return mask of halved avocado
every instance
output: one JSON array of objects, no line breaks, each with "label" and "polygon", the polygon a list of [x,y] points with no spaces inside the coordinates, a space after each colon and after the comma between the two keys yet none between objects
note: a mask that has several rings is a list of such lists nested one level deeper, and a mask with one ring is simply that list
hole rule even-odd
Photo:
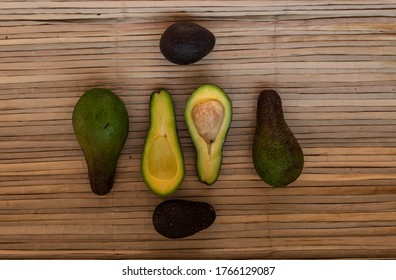
[{"label": "halved avocado", "polygon": [[232,118],[232,103],[226,92],[217,86],[212,84],[204,84],[195,90],[187,102],[185,109],[185,120],[191,137],[195,146],[197,154],[197,160],[196,164],[197,172],[200,181],[209,185],[217,181],[220,172],[222,160],[222,151],[224,142],[228,133]]},{"label": "halved avocado", "polygon": [[171,96],[165,88],[152,93],[150,100],[150,123],[143,149],[141,163],[141,174],[146,184],[151,191],[160,196],[167,196],[175,192],[183,181],[185,174],[184,159],[177,132],[175,114],[173,103]]}]

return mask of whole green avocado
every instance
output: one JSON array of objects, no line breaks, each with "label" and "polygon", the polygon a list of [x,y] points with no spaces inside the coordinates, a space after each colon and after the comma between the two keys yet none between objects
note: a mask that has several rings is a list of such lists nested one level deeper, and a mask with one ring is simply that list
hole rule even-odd
[{"label": "whole green avocado", "polygon": [[257,109],[257,121],[253,144],[252,153],[253,161],[256,172],[264,182],[274,187],[280,187],[285,186],[293,182],[299,177],[302,172],[304,164],[304,157],[302,149],[296,138],[288,126],[284,118],[281,99],[277,92],[273,90],[264,90],[259,94]]},{"label": "whole green avocado", "polygon": [[127,138],[129,127],[129,120],[127,111],[125,106],[121,99],[114,93],[108,89],[94,88],[85,92],[80,98],[76,104],[74,109],[72,118],[73,128],[78,141],[83,152],[88,166],[88,174],[91,188],[94,193],[98,195],[105,195],[112,189],[115,175],[116,168],[119,156]]}]

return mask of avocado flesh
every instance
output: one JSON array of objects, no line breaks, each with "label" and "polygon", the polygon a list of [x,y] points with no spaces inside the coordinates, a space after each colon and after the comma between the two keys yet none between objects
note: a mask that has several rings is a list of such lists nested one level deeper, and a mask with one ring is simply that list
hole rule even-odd
[{"label": "avocado flesh", "polygon": [[200,181],[209,185],[215,183],[218,179],[221,167],[223,145],[228,133],[232,118],[232,104],[230,99],[226,93],[220,88],[211,84],[205,84],[196,89],[191,96],[188,101],[185,108],[185,119],[189,133],[193,141],[197,154],[197,159],[196,163],[197,173]]},{"label": "avocado flesh", "polygon": [[105,195],[112,189],[118,160],[119,156],[127,138],[129,127],[129,120],[127,111],[123,102],[116,94],[109,90],[98,88],[94,88],[85,92],[80,98],[76,104],[74,109],[72,118],[73,128],[77,139],[84,154],[88,169],[88,174],[91,190],[98,195]]},{"label": "avocado flesh", "polygon": [[183,181],[185,173],[184,164],[184,159],[177,132],[176,122],[173,102],[170,94],[164,89],[152,93],[150,101],[150,123],[143,149],[141,164],[141,174],[147,186],[151,191],[160,196],[166,196],[175,192]]},{"label": "avocado flesh", "polygon": [[260,93],[258,100],[257,115],[257,123],[254,138],[252,152],[253,161],[256,172],[264,182],[274,187],[279,187],[286,186],[293,182],[299,177],[302,172],[304,164],[304,157],[302,149],[296,138],[285,121],[282,106],[281,99],[277,92],[270,90],[265,90]]}]

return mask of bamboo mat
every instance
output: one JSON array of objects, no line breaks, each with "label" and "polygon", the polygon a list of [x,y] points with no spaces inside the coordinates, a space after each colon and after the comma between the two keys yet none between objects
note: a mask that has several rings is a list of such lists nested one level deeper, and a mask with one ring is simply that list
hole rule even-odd
[{"label": "bamboo mat", "polygon": [[[81,259],[140,259],[341,258],[396,258],[396,4],[394,0],[374,2],[366,0],[304,1],[22,1],[0,1],[0,258],[7,259]],[[186,164],[186,177],[178,192],[171,197],[210,202],[217,211],[217,219],[211,227],[193,236],[180,240],[168,240],[156,233],[151,225],[151,215],[155,206],[163,200],[150,192],[144,184],[139,171],[142,148],[148,125],[148,105],[151,92],[161,87],[167,88],[174,98],[178,129]],[[75,104],[84,91],[92,87],[104,87],[114,90],[126,104],[130,118],[130,133],[119,162],[113,191],[104,198],[91,194],[84,157],[72,130],[71,115]],[[257,98],[260,90],[274,88],[282,97],[286,120],[300,142],[305,154],[305,168],[300,178],[287,188],[271,188],[259,179],[253,168],[251,153],[255,124]],[[225,143],[223,164],[218,182],[209,187],[200,183],[195,172],[195,152],[184,122],[183,109],[190,94],[202,83],[213,83],[223,88],[232,99],[234,112],[232,125]],[[191,19],[212,31],[217,39],[215,48],[207,57],[192,66],[172,65],[162,57],[158,47],[160,35],[173,21]]]}]

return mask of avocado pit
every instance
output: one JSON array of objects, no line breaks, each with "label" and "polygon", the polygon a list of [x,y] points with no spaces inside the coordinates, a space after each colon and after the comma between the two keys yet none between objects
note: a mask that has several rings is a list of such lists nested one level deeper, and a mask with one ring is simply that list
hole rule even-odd
[{"label": "avocado pit", "polygon": [[201,138],[203,138],[205,142],[209,144],[214,142],[217,136],[218,135],[224,119],[224,108],[222,104],[216,100],[211,100],[196,105],[192,110],[192,118],[194,123]]}]

